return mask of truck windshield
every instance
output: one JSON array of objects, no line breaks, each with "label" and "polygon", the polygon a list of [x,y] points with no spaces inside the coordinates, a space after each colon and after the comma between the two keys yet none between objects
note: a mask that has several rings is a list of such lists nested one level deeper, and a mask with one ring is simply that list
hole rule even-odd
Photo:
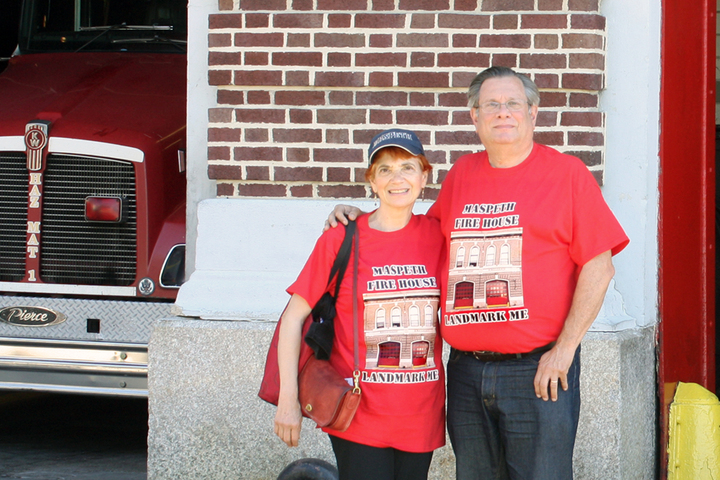
[{"label": "truck windshield", "polygon": [[97,51],[184,52],[187,32],[187,21],[186,14],[187,0],[26,0],[23,10],[19,43],[20,53]]}]

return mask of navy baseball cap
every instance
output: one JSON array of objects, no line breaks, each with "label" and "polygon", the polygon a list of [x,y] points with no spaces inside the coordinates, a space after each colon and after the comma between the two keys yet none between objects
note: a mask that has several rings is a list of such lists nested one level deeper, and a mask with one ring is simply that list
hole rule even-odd
[{"label": "navy baseball cap", "polygon": [[373,157],[380,149],[391,146],[399,147],[405,150],[415,156],[420,155],[424,155],[424,150],[422,144],[415,133],[411,131],[402,129],[392,129],[381,132],[372,138],[368,152],[369,164],[372,164]]}]

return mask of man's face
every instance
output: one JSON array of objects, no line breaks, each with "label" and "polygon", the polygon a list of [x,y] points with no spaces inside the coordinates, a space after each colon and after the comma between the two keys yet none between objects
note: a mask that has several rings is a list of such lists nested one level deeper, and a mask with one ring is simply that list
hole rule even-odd
[{"label": "man's face", "polygon": [[512,100],[522,102],[525,107],[517,111],[511,111],[503,104],[496,113],[486,113],[478,108],[471,109],[471,116],[481,141],[487,149],[509,145],[526,148],[531,145],[537,113],[537,106],[527,107],[527,99],[522,82],[517,77],[495,77],[487,80],[483,83],[479,92],[479,106],[489,102],[505,103]]}]

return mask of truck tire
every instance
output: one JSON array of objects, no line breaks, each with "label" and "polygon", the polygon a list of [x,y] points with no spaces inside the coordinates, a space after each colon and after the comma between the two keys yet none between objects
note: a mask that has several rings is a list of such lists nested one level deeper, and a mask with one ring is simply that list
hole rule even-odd
[{"label": "truck tire", "polygon": [[338,480],[339,477],[337,468],[333,465],[325,461],[314,458],[303,458],[295,461],[287,465],[277,478],[277,480]]}]

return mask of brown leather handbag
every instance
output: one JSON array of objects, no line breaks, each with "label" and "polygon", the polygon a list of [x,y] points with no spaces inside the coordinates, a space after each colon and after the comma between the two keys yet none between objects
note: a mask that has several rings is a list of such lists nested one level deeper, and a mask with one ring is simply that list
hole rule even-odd
[{"label": "brown leather handbag", "polygon": [[357,297],[358,243],[359,234],[356,228],[354,235],[353,306],[353,348],[354,354],[353,385],[343,378],[327,360],[319,360],[315,356],[311,356],[300,373],[298,379],[299,401],[304,415],[315,421],[318,426],[341,431],[345,431],[349,427],[361,400],[361,389],[359,385],[358,328]]}]

